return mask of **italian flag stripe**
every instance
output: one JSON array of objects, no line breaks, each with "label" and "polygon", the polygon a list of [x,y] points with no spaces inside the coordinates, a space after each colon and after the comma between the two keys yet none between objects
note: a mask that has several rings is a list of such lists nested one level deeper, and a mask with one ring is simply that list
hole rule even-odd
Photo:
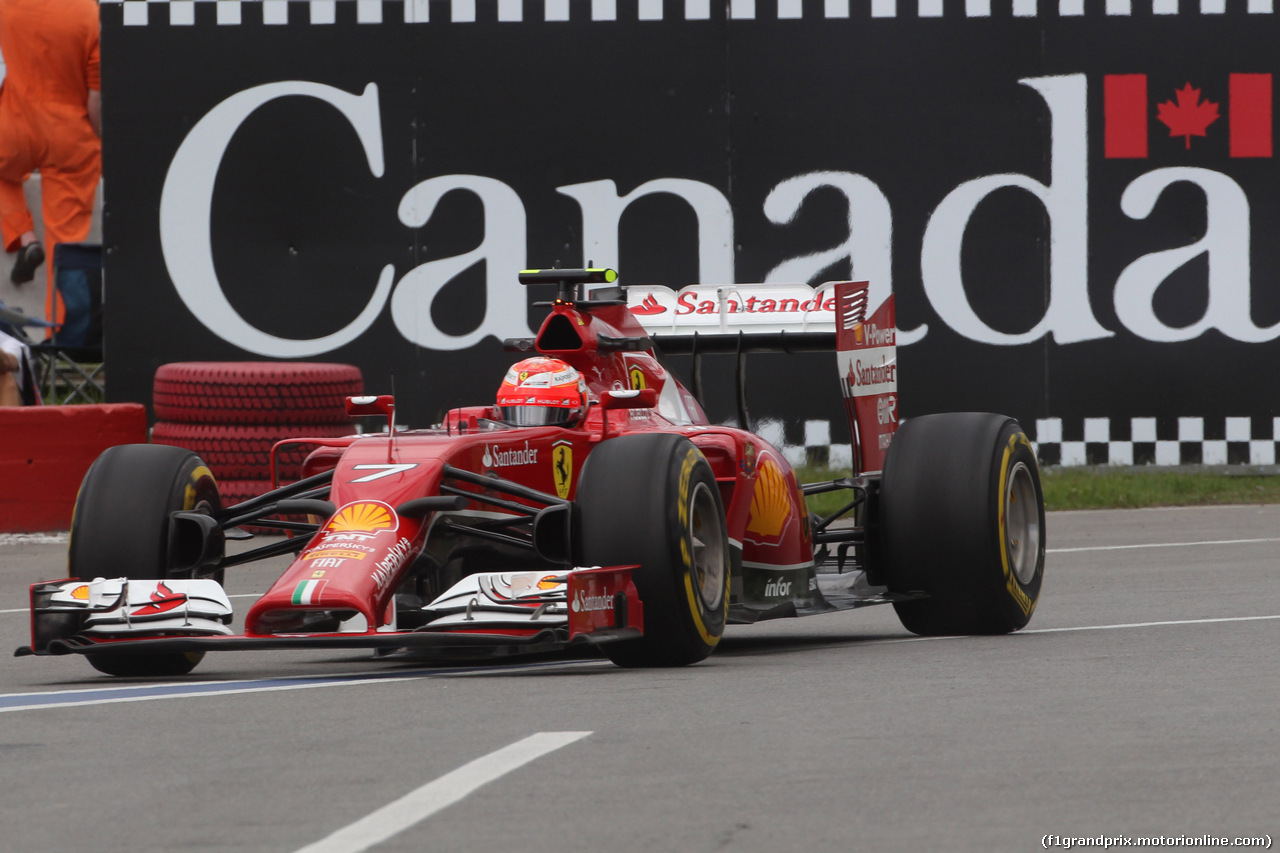
[{"label": "italian flag stripe", "polygon": [[298,584],[292,596],[292,603],[298,605],[305,605],[314,603],[318,601],[321,587],[325,584],[323,580],[307,580]]}]

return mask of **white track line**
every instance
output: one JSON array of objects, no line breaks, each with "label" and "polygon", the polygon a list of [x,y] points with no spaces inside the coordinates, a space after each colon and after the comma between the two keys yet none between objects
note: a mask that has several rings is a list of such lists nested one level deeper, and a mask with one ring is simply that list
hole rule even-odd
[{"label": "white track line", "polygon": [[[1270,615],[1235,617],[1225,617],[1110,624],[1106,625],[1076,626],[1036,629],[1022,629],[1008,636],[1013,637],[1031,634],[1050,634],[1076,632],[1117,630],[1154,627],[1183,626],[1228,623],[1237,623],[1280,620],[1280,614]],[[944,641],[966,639],[979,639],[984,637],[972,635],[945,635],[941,636],[921,636],[867,641],[861,645],[870,646]]]},{"label": "white track line", "polygon": [[1223,545],[1271,543],[1280,542],[1280,538],[1258,538],[1254,539],[1211,540],[1203,541],[1132,544],[1122,545],[1093,546],[1070,548],[1046,549],[1046,554],[1139,549]]},{"label": "white track line", "polygon": [[0,534],[0,546],[9,545],[40,544],[67,544],[70,536],[65,532],[59,533],[22,533],[14,534],[6,533]]},{"label": "white track line", "polygon": [[445,808],[463,799],[477,789],[543,756],[588,736],[591,732],[540,732],[473,761],[417,789],[361,819],[312,844],[300,849],[297,853],[361,853],[392,837]]},{"label": "white track line", "polygon": [[103,679],[101,687],[20,693],[0,694],[0,713],[57,708],[80,707],[172,699],[184,699],[363,685],[389,685],[434,678],[457,678],[472,674],[525,671],[545,669],[571,670],[612,667],[606,660],[568,660],[498,665],[473,668],[435,668],[404,672],[378,670],[329,676],[305,676],[211,681],[183,680],[132,685],[112,686],[110,679]]},{"label": "white track line", "polygon": [[1040,634],[1123,629],[1186,625],[1197,625],[1206,624],[1280,620],[1280,615],[1266,615],[1258,616],[1209,618],[1114,624],[1110,625],[1065,627],[1038,629],[1022,629],[1016,633],[1020,634]]}]

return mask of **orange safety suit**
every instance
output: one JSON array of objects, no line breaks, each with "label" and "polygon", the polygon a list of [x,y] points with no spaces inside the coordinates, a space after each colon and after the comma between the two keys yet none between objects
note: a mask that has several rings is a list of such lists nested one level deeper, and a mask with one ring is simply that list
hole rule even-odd
[{"label": "orange safety suit", "polygon": [[24,199],[23,182],[34,171],[40,171],[47,275],[46,318],[61,323],[61,304],[55,300],[54,253],[58,243],[85,241],[91,226],[95,193],[101,176],[101,143],[88,114],[89,91],[100,91],[98,0],[0,0],[0,45],[7,71],[0,93],[0,230],[6,251],[18,251],[20,236],[35,226]]}]

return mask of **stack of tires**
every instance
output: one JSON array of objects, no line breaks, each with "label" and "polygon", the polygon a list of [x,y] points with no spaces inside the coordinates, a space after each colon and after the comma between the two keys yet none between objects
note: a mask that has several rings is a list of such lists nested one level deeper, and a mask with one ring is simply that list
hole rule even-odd
[{"label": "stack of tires", "polygon": [[[356,428],[345,410],[345,397],[364,393],[362,377],[358,367],[343,364],[300,362],[184,362],[162,365],[157,371],[152,392],[156,421],[152,433],[152,443],[186,448],[201,456],[217,479],[223,507],[263,494],[271,488],[270,449],[279,440],[300,437],[333,437],[353,434]],[[302,461],[313,446],[299,445],[283,449],[277,456],[277,483],[286,483],[300,479]]]}]

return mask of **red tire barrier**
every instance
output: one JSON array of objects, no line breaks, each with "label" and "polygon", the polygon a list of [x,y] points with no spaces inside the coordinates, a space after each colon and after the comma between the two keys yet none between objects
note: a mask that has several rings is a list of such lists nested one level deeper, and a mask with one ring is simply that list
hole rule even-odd
[{"label": "red tire barrier", "polygon": [[158,420],[176,423],[215,424],[345,424],[349,422],[344,405],[345,397],[364,393],[360,370],[353,365],[303,362],[180,362],[163,365],[157,370],[153,388],[154,412]]},{"label": "red tire barrier", "polygon": [[[327,438],[351,435],[356,432],[354,424],[269,425],[244,425],[171,423],[162,421],[155,424],[152,433],[152,443],[181,447],[197,453],[206,463],[219,481],[250,480],[270,480],[270,449],[279,440],[303,437]],[[300,443],[283,449],[277,456],[277,478],[282,482],[300,479],[303,460],[316,446]]]},{"label": "red tire barrier", "polygon": [[218,484],[220,499],[224,508],[264,494],[272,488],[269,480],[220,480]]}]

